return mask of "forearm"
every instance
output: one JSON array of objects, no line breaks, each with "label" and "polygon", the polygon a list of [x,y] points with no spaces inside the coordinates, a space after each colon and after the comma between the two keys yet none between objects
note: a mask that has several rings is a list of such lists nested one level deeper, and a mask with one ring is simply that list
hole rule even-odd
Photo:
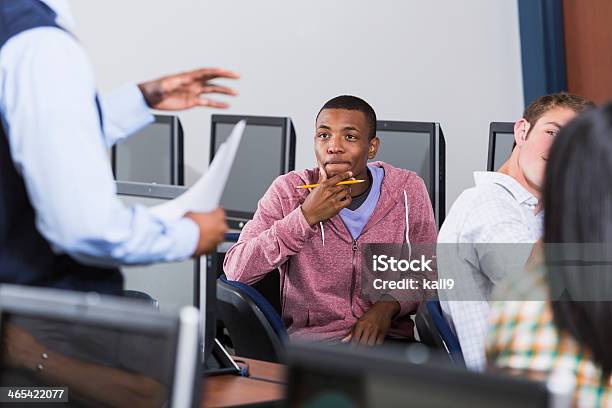
[{"label": "forearm", "polygon": [[192,221],[184,218],[176,221],[166,222],[152,216],[148,210],[143,207],[122,207],[121,214],[106,223],[97,223],[93,226],[91,231],[76,231],[70,241],[64,244],[63,250],[75,258],[85,263],[107,266],[122,265],[147,264],[161,262],[171,262],[185,260],[193,255],[198,243],[199,235],[198,226]]},{"label": "forearm", "polygon": [[[37,168],[32,169],[29,162],[24,165],[30,172],[30,176],[26,181],[27,190],[33,199],[32,204],[36,212],[38,229],[56,251],[66,253],[85,263],[108,266],[182,260],[192,255],[199,238],[199,229],[193,221],[185,219],[170,222],[166,222],[156,217],[144,206],[127,207],[118,199],[108,166],[99,152],[92,153],[88,159],[75,158],[68,164],[60,160],[49,163],[48,170]],[[71,177],[69,173],[80,173]]]},{"label": "forearm", "polygon": [[104,136],[107,146],[110,147],[125,138],[133,134],[154,121],[154,117],[151,113],[147,104],[139,88],[134,84],[127,84],[107,94],[101,95],[99,99],[101,105],[104,129]]},{"label": "forearm", "polygon": [[393,297],[389,295],[384,295],[371,307],[380,309],[381,311],[391,319],[398,317],[401,311],[401,303]]},{"label": "forearm", "polygon": [[242,281],[249,284],[255,282],[267,273],[283,264],[291,256],[300,252],[303,247],[316,232],[305,220],[300,208],[298,207],[281,220],[274,221],[270,227],[265,230],[266,225],[260,220],[256,219],[247,224],[239,242],[228,251],[224,263],[224,270],[229,279]]}]

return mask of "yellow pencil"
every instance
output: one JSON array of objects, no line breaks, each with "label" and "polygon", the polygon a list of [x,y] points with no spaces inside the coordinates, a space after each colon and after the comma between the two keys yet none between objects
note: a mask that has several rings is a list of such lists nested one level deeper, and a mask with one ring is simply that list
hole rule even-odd
[{"label": "yellow pencil", "polygon": [[[350,185],[365,182],[365,180],[347,180],[338,183],[335,185]],[[298,189],[306,189],[315,188],[321,185],[319,184],[310,184],[308,185],[302,185],[295,187]]]}]

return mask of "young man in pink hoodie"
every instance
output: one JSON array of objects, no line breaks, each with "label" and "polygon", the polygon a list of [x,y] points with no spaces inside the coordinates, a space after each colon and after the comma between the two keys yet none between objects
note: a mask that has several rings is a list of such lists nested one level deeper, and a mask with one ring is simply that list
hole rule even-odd
[{"label": "young man in pink hoodie", "polygon": [[[382,344],[386,336],[414,338],[413,323],[410,317],[418,308],[418,301],[401,301],[388,294],[373,302],[360,296],[361,268],[361,245],[369,243],[401,244],[436,243],[437,231],[431,203],[423,180],[413,172],[397,168],[383,162],[366,163],[376,156],[380,141],[376,136],[376,115],[371,106],[361,99],[353,96],[339,96],[328,101],[317,115],[314,145],[318,168],[290,172],[277,178],[260,201],[253,219],[244,227],[239,240],[225,256],[224,269],[228,279],[252,284],[274,269],[280,269],[282,318],[292,340],[349,342],[366,345]],[[361,184],[337,185],[340,181],[351,179],[366,180]],[[319,187],[309,190],[295,187],[320,182]]]}]

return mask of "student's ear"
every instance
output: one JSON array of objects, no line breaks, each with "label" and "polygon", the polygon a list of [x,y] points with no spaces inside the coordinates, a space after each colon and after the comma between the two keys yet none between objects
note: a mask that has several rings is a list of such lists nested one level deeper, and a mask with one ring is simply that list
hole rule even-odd
[{"label": "student's ear", "polygon": [[517,146],[522,146],[527,139],[527,135],[529,131],[530,125],[526,119],[522,118],[515,123],[514,128],[514,136],[515,142]]},{"label": "student's ear", "polygon": [[369,141],[368,159],[370,160],[374,159],[377,153],[380,143],[380,139],[376,136]]}]

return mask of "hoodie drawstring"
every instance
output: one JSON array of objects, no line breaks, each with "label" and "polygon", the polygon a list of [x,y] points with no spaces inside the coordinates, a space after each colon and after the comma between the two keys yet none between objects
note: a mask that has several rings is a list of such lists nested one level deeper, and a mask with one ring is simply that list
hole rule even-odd
[{"label": "hoodie drawstring", "polygon": [[[412,259],[411,258],[411,254],[412,250],[411,245],[409,238],[409,208],[407,194],[405,190],[403,190],[405,210],[405,223],[406,227],[405,232],[405,240],[408,247],[408,260]],[[323,222],[319,222],[320,229],[321,231],[321,235],[323,246],[325,245],[325,238],[324,227]]]},{"label": "hoodie drawstring", "polygon": [[[320,223],[319,221],[319,226],[320,226],[322,242],[323,246],[325,245],[325,240],[324,225],[322,220]],[[313,191],[312,190],[312,188],[308,188],[309,192]]]},{"label": "hoodie drawstring", "polygon": [[408,203],[407,194],[405,190],[403,190],[404,197],[405,211],[405,225],[406,223],[405,237],[406,243],[408,247],[408,259],[410,262],[412,249],[411,244],[409,238],[409,208]]},{"label": "hoodie drawstring", "polygon": [[320,225],[322,241],[324,247],[325,244],[325,238],[323,222],[322,221],[318,224]]}]

